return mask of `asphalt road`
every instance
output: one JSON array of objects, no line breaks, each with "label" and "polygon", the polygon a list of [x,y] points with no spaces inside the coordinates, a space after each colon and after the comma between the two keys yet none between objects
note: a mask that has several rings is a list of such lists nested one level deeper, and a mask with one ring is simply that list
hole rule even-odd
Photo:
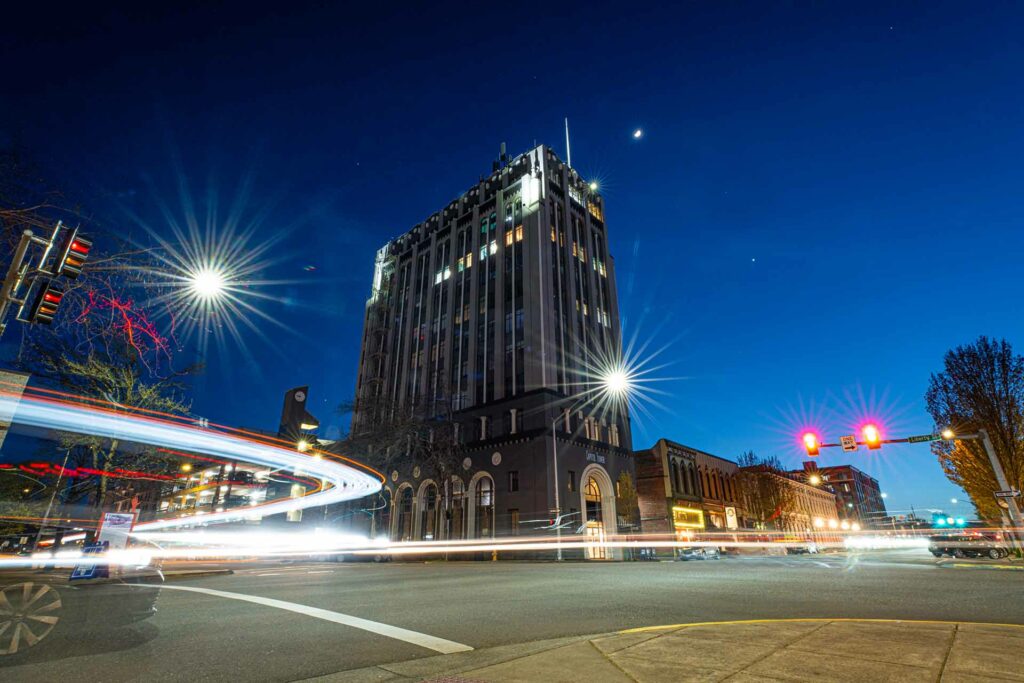
[{"label": "asphalt road", "polygon": [[169,582],[161,592],[156,616],[135,626],[108,633],[100,623],[39,646],[20,664],[0,655],[0,678],[6,681],[100,680],[109,681],[293,681],[355,668],[422,657],[467,647],[479,648],[661,624],[759,618],[836,617],[959,620],[1024,624],[1024,571],[984,569],[949,560],[939,563],[922,551],[863,554],[727,558],[717,561],[609,563],[436,562],[372,564],[290,563],[233,566],[235,574]]}]

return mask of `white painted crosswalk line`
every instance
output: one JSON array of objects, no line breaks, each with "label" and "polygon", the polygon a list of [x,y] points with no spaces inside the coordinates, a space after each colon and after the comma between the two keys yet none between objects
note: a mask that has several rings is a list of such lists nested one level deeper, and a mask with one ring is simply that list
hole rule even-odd
[{"label": "white painted crosswalk line", "polygon": [[412,644],[444,654],[474,650],[471,646],[390,625],[372,621],[319,608],[264,597],[198,587],[163,585],[163,590],[174,590],[192,592],[252,603],[284,610],[360,629]]}]

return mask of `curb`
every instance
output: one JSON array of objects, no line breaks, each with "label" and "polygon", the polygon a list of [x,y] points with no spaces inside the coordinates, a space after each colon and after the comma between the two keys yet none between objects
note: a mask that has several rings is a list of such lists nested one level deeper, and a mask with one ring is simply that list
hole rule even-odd
[{"label": "curb", "polygon": [[1024,566],[1014,565],[1000,565],[982,564],[960,563],[945,563],[937,565],[941,568],[965,568],[972,569],[1024,571]]},{"label": "curb", "polygon": [[989,622],[978,622],[959,620],[888,619],[884,618],[767,618],[763,619],[731,620],[674,624],[643,627],[621,630],[615,633],[620,635],[681,629],[691,627],[722,626],[750,624],[759,624],[797,622],[839,622],[913,624],[959,624],[963,623],[1024,629],[1024,624],[1020,624]]},{"label": "curb", "polygon": [[199,577],[221,575],[234,575],[233,569],[212,569],[210,570],[203,570],[185,571],[169,572],[163,574],[165,581],[182,580]]}]

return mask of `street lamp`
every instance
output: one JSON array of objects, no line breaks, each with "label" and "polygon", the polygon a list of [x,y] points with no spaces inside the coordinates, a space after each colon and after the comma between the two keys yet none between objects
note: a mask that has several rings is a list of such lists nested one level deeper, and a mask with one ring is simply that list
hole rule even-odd
[{"label": "street lamp", "polygon": [[808,478],[808,483],[812,485],[812,486],[816,486],[821,485],[822,481],[821,477],[817,474],[811,474]]},{"label": "street lamp", "polygon": [[[620,400],[626,398],[633,388],[632,377],[626,368],[620,366],[603,372],[598,379],[596,390],[599,396]],[[564,412],[555,416],[551,423],[554,475],[553,480],[555,493],[554,498],[554,518],[556,534],[557,554],[557,561],[563,561],[563,554],[561,544],[561,529],[562,523],[561,516],[557,434],[555,432],[558,421],[564,419]],[[577,400],[567,409],[570,414],[581,402]],[[588,397],[587,402],[591,401],[594,397]]]},{"label": "street lamp", "polygon": [[218,298],[225,290],[226,279],[224,273],[212,267],[204,267],[192,273],[189,280],[189,284],[192,291],[199,299],[206,301]]}]

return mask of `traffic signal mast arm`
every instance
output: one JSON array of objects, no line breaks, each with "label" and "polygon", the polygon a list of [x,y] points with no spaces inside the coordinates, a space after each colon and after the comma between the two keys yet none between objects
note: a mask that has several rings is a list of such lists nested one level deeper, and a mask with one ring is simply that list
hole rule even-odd
[{"label": "traffic signal mast arm", "polygon": [[[876,443],[883,444],[906,443],[914,443],[941,440],[943,438],[941,434],[928,434],[903,438],[893,439],[881,439]],[[841,447],[842,443],[820,443],[818,448],[837,447]],[[871,445],[868,441],[855,441],[856,445],[861,446],[867,446]],[[959,438],[969,438],[967,437],[956,437]]]}]

